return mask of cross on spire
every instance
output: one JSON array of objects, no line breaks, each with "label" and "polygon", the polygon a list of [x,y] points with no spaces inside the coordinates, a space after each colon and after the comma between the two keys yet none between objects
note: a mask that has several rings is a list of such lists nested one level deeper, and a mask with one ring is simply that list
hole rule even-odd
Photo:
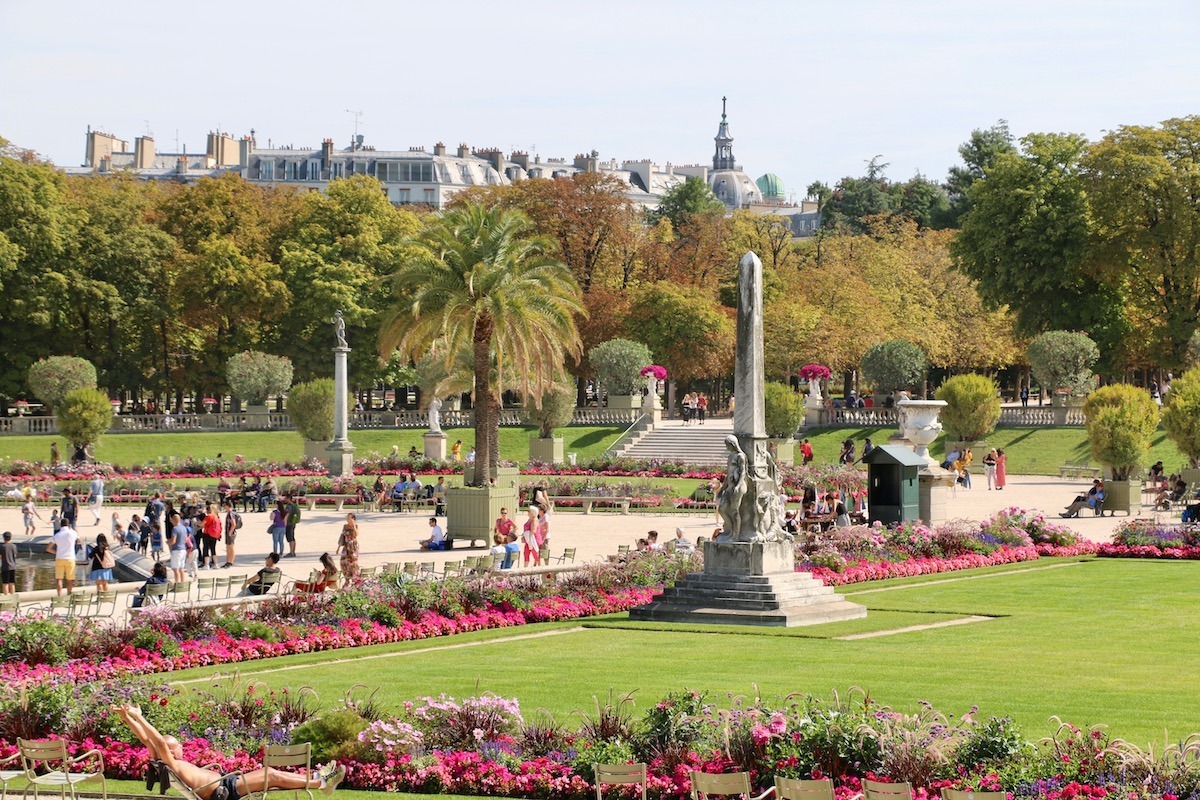
[{"label": "cross on spire", "polygon": [[726,101],[727,99],[724,95],[722,98],[722,121],[726,121]]}]

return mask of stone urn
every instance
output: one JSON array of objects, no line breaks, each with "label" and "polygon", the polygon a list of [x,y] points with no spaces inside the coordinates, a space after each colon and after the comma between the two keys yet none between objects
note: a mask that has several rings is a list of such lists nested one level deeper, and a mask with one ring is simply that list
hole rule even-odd
[{"label": "stone urn", "polygon": [[643,400],[643,411],[650,412],[656,409],[661,409],[660,399],[658,393],[658,380],[652,375],[646,375],[647,387],[647,392]]},{"label": "stone urn", "polygon": [[933,443],[942,432],[942,426],[939,419],[941,409],[947,405],[946,401],[934,400],[905,400],[896,404],[901,410],[900,418],[901,430],[905,439],[913,444],[916,455],[925,460],[930,467],[938,467],[938,462],[929,455],[928,446]]}]

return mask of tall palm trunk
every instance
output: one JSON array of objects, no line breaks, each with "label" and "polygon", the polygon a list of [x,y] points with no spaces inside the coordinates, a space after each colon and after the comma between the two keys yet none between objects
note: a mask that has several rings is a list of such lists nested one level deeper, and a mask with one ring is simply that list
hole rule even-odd
[{"label": "tall palm trunk", "polygon": [[491,385],[491,372],[490,353],[494,324],[487,317],[476,320],[473,337],[474,365],[474,427],[476,454],[474,470],[474,486],[487,486],[493,474],[493,463],[495,459],[491,429],[495,426]]}]

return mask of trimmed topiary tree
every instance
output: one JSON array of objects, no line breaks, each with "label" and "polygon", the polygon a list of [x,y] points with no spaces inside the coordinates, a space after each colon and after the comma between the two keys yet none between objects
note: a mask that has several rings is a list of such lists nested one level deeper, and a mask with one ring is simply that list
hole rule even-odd
[{"label": "trimmed topiary tree", "polygon": [[292,361],[286,357],[271,355],[263,352],[246,350],[231,357],[226,366],[226,378],[232,393],[252,405],[264,405],[270,396],[280,394],[287,390],[291,384],[293,373]]},{"label": "trimmed topiary tree", "polygon": [[1033,378],[1044,388],[1053,392],[1080,393],[1090,386],[1094,376],[1093,369],[1100,356],[1099,348],[1085,333],[1062,331],[1049,331],[1034,338],[1027,348],[1027,358]]},{"label": "trimmed topiary tree", "polygon": [[523,415],[526,422],[538,428],[539,438],[552,439],[556,428],[563,427],[571,422],[576,406],[577,393],[573,382],[565,377],[543,392],[541,398],[526,405]]},{"label": "trimmed topiary tree", "polygon": [[[333,379],[323,378],[298,384],[289,391],[287,403],[287,411],[296,430],[305,440],[315,442],[327,442],[333,440],[335,413],[335,383]],[[348,393],[344,399],[348,412],[352,405],[351,398]]]},{"label": "trimmed topiary tree", "polygon": [[597,380],[603,390],[615,395],[631,395],[640,393],[645,380],[640,377],[640,370],[653,362],[651,351],[645,344],[625,339],[613,339],[597,345],[588,351],[588,358]]},{"label": "trimmed topiary tree", "polygon": [[1167,435],[1187,458],[1191,469],[1200,468],[1200,368],[1194,368],[1172,381],[1167,403],[1162,412],[1162,422]]},{"label": "trimmed topiary tree", "polygon": [[935,398],[948,403],[939,417],[949,437],[961,441],[980,441],[993,432],[1001,414],[1001,404],[996,383],[988,377],[977,374],[967,374],[951,377],[936,391]]},{"label": "trimmed topiary tree", "polygon": [[113,408],[106,393],[94,387],[80,387],[67,394],[56,408],[56,413],[59,432],[72,444],[76,453],[80,453],[86,446],[96,443],[112,424],[113,416]]},{"label": "trimmed topiary tree", "polygon": [[902,339],[895,339],[875,344],[864,353],[861,362],[862,372],[868,383],[878,390],[885,391],[896,389],[914,388],[923,382],[928,363],[924,352],[916,345]]},{"label": "trimmed topiary tree", "polygon": [[85,359],[72,356],[53,356],[38,361],[30,366],[27,375],[27,384],[32,394],[56,411],[69,393],[80,388],[97,388],[97,373],[93,364]]},{"label": "trimmed topiary tree", "polygon": [[1144,389],[1127,384],[1114,384],[1102,387],[1091,393],[1083,407],[1092,454],[1096,461],[1111,469],[1114,481],[1128,481],[1146,463],[1152,436],[1159,423],[1159,409]]},{"label": "trimmed topiary tree", "polygon": [[804,396],[796,392],[788,385],[778,382],[767,382],[764,387],[764,403],[765,425],[768,436],[775,438],[784,439],[792,437],[804,420],[805,412]]}]

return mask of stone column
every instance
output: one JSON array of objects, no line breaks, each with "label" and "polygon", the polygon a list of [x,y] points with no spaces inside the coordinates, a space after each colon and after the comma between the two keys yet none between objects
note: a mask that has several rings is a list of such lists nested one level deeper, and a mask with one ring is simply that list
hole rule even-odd
[{"label": "stone column", "polygon": [[334,406],[335,417],[334,424],[335,428],[333,440],[326,449],[328,456],[330,475],[336,477],[353,475],[353,456],[354,448],[348,438],[348,416],[346,399],[348,395],[348,372],[347,361],[350,348],[346,346],[333,347],[335,365],[334,376],[335,385]]}]

